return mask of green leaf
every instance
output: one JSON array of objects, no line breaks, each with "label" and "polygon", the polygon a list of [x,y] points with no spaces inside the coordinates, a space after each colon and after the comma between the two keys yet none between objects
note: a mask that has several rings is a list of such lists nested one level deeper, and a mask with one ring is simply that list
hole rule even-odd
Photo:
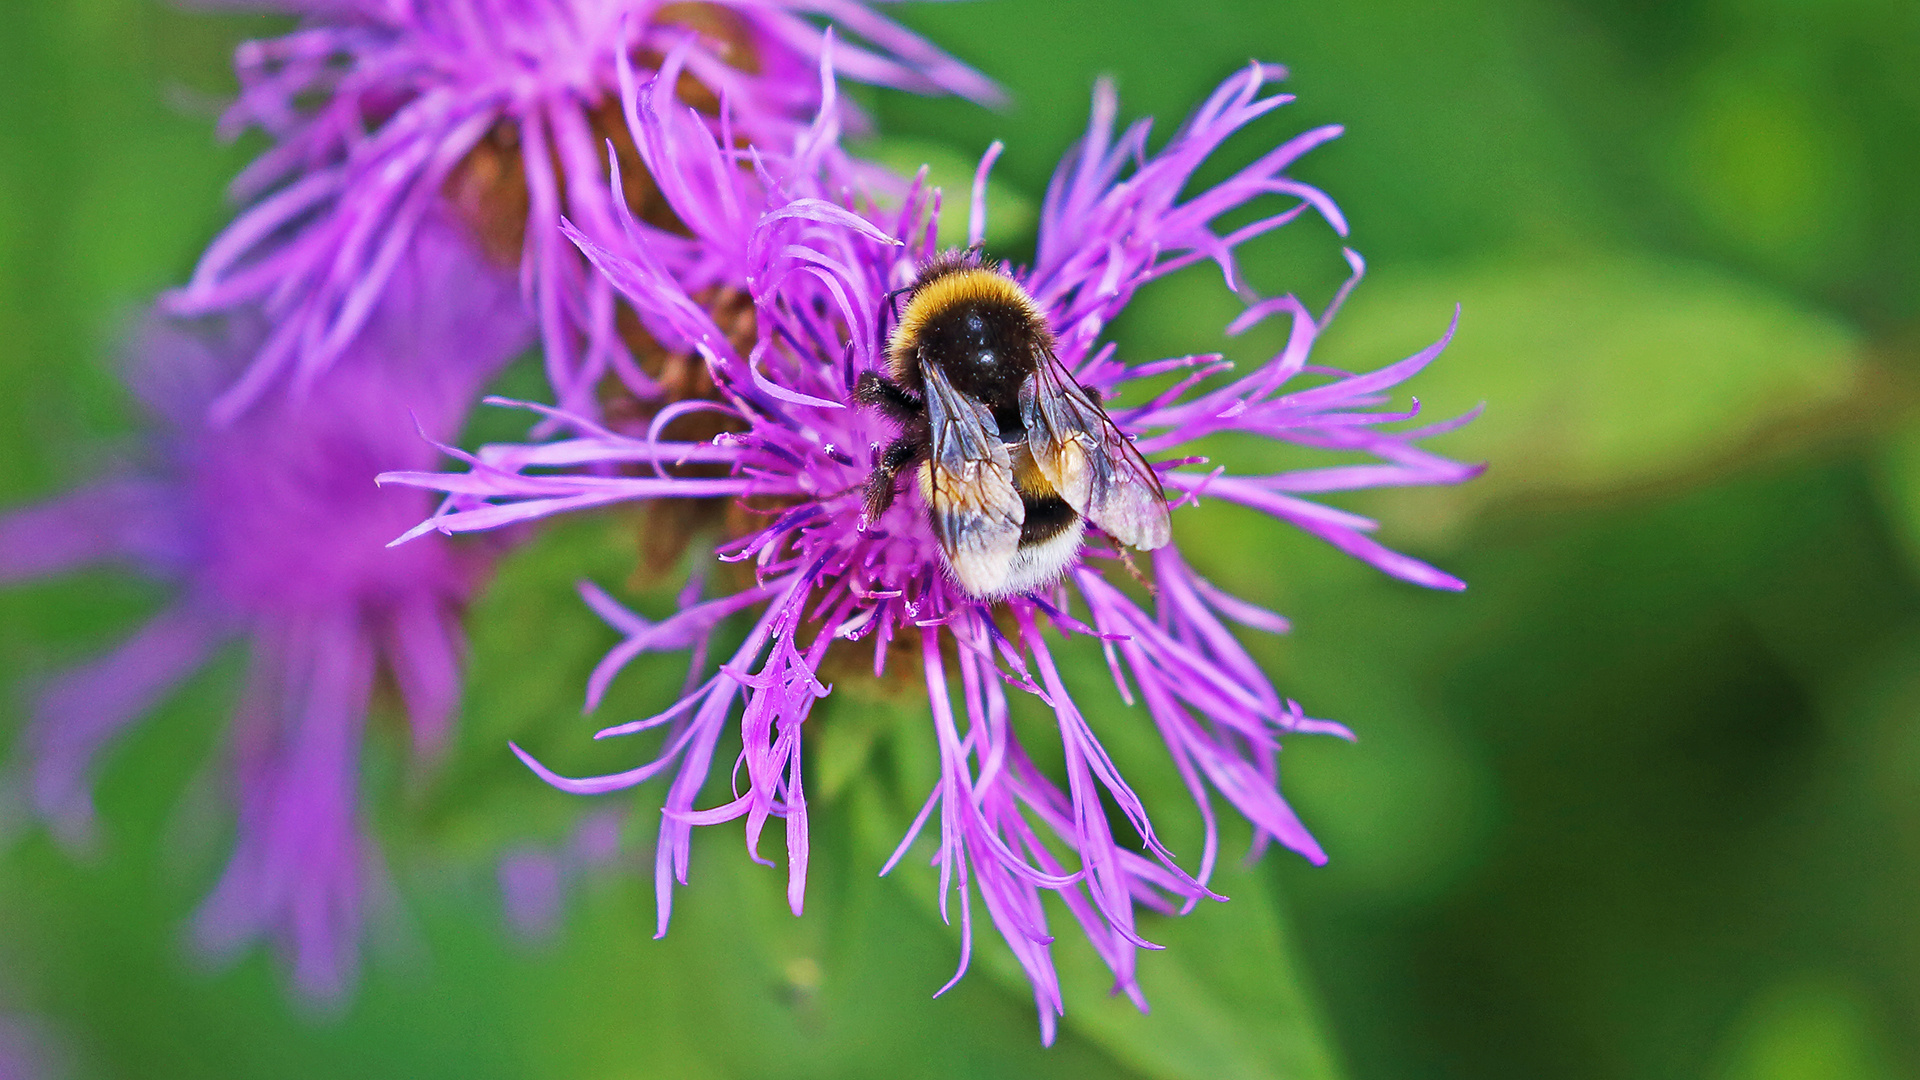
[{"label": "green leaf", "polygon": [[[1061,950],[1063,986],[1069,1000],[1065,1025],[1088,1036],[1147,1075],[1177,1080],[1241,1077],[1329,1078],[1341,1075],[1306,990],[1307,971],[1282,934],[1284,915],[1265,877],[1230,862],[1216,876],[1212,887],[1232,899],[1224,904],[1206,902],[1182,918],[1146,917],[1140,929],[1166,951],[1142,956],[1140,980],[1153,1012],[1142,1017],[1124,998],[1101,996],[1112,978],[1091,951],[1079,942]],[[1007,979],[1010,955],[995,971]],[[1061,922],[1062,938],[1073,934],[1071,923]],[[1274,858],[1291,857],[1276,850]]]},{"label": "green leaf", "polygon": [[[1212,885],[1232,900],[1226,903],[1205,902],[1183,918],[1144,913],[1139,930],[1165,950],[1141,952],[1138,977],[1152,1010],[1143,1016],[1126,998],[1111,995],[1112,978],[1063,907],[1051,903],[1049,914],[1065,1005],[1061,1030],[1088,1039],[1142,1075],[1167,1080],[1278,1077],[1297,1079],[1341,1076],[1308,990],[1306,968],[1286,936],[1286,918],[1266,875],[1240,865],[1226,853]],[[1112,710],[1092,684],[1099,654],[1062,650],[1062,672],[1155,818],[1178,842],[1176,850],[1199,849],[1177,818],[1196,816],[1142,712],[1119,705],[1109,683],[1104,696],[1114,698]],[[899,799],[891,806],[869,785],[850,788],[861,850],[877,867],[891,853],[928,788],[903,782]],[[989,978],[1029,1000],[1032,990],[1026,975],[998,937],[975,896],[974,972],[967,979]],[[928,918],[939,919],[938,873],[928,865],[939,823],[935,819],[892,873],[898,884]],[[909,724],[897,729],[893,743],[910,746],[931,736]],[[957,958],[958,897],[948,901]],[[1232,826],[1228,828],[1222,852],[1235,851]],[[1035,755],[1045,761],[1045,749],[1035,745]],[[1141,760],[1157,749],[1156,761]],[[1292,857],[1276,850],[1270,858]]]},{"label": "green leaf", "polygon": [[1435,419],[1486,402],[1486,415],[1451,440],[1454,453],[1495,462],[1488,486],[1546,489],[1610,488],[1651,482],[1735,458],[1767,428],[1806,422],[1854,392],[1860,368],[1856,335],[1839,321],[1777,293],[1708,268],[1620,258],[1502,266],[1478,272],[1441,273],[1363,283],[1319,359],[1346,367],[1374,366],[1438,335],[1456,302],[1464,309],[1455,344],[1411,387]]},{"label": "green leaf", "polygon": [[[1485,414],[1464,429],[1430,444],[1461,459],[1490,463],[1487,475],[1463,486],[1401,496],[1381,513],[1391,522],[1416,517],[1439,532],[1458,525],[1489,500],[1522,495],[1613,492],[1673,481],[1740,464],[1775,440],[1853,422],[1862,368],[1858,336],[1841,321],[1784,295],[1713,269],[1618,255],[1545,260],[1518,260],[1477,268],[1379,269],[1361,283],[1322,339],[1313,361],[1349,370],[1370,370],[1408,355],[1441,337],[1458,303],[1462,312],[1457,336],[1442,356],[1398,392],[1419,398],[1425,421],[1455,416],[1485,403]],[[1182,276],[1140,296],[1151,322],[1192,326],[1186,312],[1217,326],[1219,283],[1198,274]],[[1229,354],[1245,361],[1263,359],[1284,344],[1285,320],[1271,320],[1230,345]],[[1212,329],[1189,335],[1189,350],[1220,340]]]}]

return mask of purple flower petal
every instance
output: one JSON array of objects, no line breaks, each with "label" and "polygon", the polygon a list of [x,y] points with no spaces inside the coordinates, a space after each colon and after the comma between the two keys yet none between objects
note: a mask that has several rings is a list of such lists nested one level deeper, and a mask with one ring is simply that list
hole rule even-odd
[{"label": "purple flower petal", "polygon": [[257,938],[271,939],[286,958],[297,993],[314,1000],[337,1000],[355,981],[363,923],[386,899],[383,874],[358,809],[359,749],[378,672],[390,676],[423,757],[445,745],[459,699],[463,646],[459,616],[498,544],[456,547],[437,538],[392,552],[385,541],[433,509],[430,497],[372,483],[382,468],[421,470],[436,458],[420,431],[444,440],[457,431],[483,383],[527,342],[530,327],[513,302],[513,287],[443,222],[426,222],[392,271],[388,286],[357,337],[303,395],[273,394],[224,425],[209,420],[209,403],[255,356],[270,330],[242,316],[197,331],[159,321],[147,328],[130,381],[155,414],[151,470],[0,519],[11,578],[54,572],[103,557],[132,556],[136,566],[178,581],[179,598],[116,650],[62,674],[42,693],[18,753],[36,812],[66,839],[85,840],[90,818],[90,772],[110,743],[231,637],[250,646],[248,686],[230,738],[238,827],[233,859],[194,920],[194,941],[217,959],[236,954]]},{"label": "purple flower petal", "polygon": [[[652,111],[676,116],[676,131],[636,147],[663,188],[692,177],[689,124],[708,140],[710,167],[725,168],[736,137],[762,147],[797,147],[816,118],[861,128],[866,121],[851,104],[822,94],[817,73],[828,54],[843,77],[922,93],[954,93],[988,102],[1000,95],[989,81],[863,3],[848,0],[704,4],[698,22],[642,0],[448,0],[433,4],[260,0],[247,6],[306,15],[300,28],[282,37],[244,43],[235,56],[241,92],[221,124],[229,138],[257,126],[274,144],[234,185],[246,209],[208,248],[187,285],[167,297],[169,311],[191,316],[251,309],[266,313],[274,327],[214,405],[218,419],[229,423],[289,381],[305,387],[345,354],[394,285],[425,221],[444,210],[454,190],[496,245],[517,238],[525,310],[538,320],[551,385],[563,406],[592,412],[595,386],[608,373],[638,374],[614,327],[611,283],[589,271],[561,231],[563,221],[605,242],[621,233],[623,208],[604,185],[608,131],[582,104],[620,92],[637,57],[666,57],[662,87],[674,87],[682,70],[729,107],[725,141],[713,143],[707,121],[664,99]],[[524,204],[489,204],[489,185],[518,170]],[[857,38],[837,42],[809,16],[826,16]],[[679,268],[687,281],[702,271],[690,264]]]}]

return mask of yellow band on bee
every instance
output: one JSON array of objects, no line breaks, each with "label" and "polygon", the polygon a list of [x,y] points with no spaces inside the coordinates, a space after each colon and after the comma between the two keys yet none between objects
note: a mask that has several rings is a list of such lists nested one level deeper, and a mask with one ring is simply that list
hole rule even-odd
[{"label": "yellow band on bee", "polygon": [[985,268],[968,268],[943,274],[915,290],[889,341],[889,354],[898,360],[900,350],[909,342],[917,341],[926,322],[934,313],[949,310],[955,305],[981,301],[995,301],[1019,307],[1031,321],[1044,325],[1038,306],[1029,294],[1008,275]]}]

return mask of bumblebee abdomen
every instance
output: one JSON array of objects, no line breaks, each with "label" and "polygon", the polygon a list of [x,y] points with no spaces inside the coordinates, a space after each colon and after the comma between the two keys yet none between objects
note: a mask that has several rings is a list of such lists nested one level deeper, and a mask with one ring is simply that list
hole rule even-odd
[{"label": "bumblebee abdomen", "polygon": [[1025,515],[1019,540],[1019,547],[1026,548],[1049,543],[1080,524],[1081,515],[1057,495],[1034,498],[1025,497],[1026,493],[1022,493]]},{"label": "bumblebee abdomen", "polygon": [[1019,443],[1009,447],[1013,471],[1013,482],[1016,489],[1027,499],[1044,499],[1058,496],[1058,492],[1038,466],[1026,445]]},{"label": "bumblebee abdomen", "polygon": [[1011,456],[1013,467],[1013,485],[1021,498],[1025,513],[1020,540],[1021,547],[1029,547],[1055,539],[1076,526],[1080,515],[1060,495],[1053,485],[1039,469],[1025,446],[1021,445]]}]

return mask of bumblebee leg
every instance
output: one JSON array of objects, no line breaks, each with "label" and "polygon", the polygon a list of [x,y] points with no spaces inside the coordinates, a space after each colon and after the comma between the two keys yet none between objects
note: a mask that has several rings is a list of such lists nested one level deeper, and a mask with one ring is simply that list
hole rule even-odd
[{"label": "bumblebee leg", "polygon": [[868,479],[865,489],[865,517],[868,522],[875,520],[889,508],[895,496],[896,477],[899,473],[924,458],[928,451],[928,444],[923,436],[905,435],[891,443],[881,455]]},{"label": "bumblebee leg", "polygon": [[1135,581],[1145,589],[1149,595],[1157,598],[1159,594],[1155,583],[1147,578],[1135,563],[1127,546],[1116,541],[1114,545],[1125,568]]},{"label": "bumblebee leg", "polygon": [[854,390],[854,400],[856,404],[876,407],[889,417],[903,423],[923,417],[925,413],[925,404],[893,381],[877,373],[869,371],[862,374],[857,381]]}]

